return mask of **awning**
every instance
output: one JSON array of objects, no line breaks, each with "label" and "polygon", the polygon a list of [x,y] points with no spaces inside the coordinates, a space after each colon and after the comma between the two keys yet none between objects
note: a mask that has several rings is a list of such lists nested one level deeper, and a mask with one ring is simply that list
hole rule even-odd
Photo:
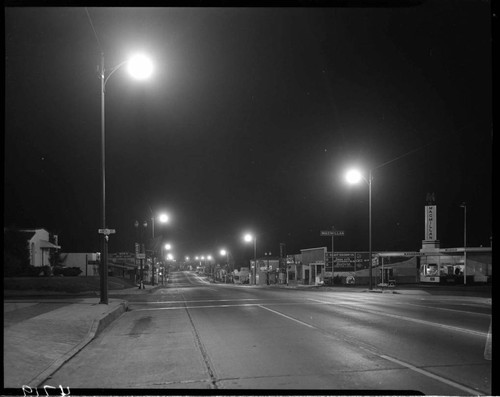
[{"label": "awning", "polygon": [[40,240],[40,248],[44,249],[48,249],[52,248],[57,249],[61,249],[61,246],[56,245],[48,241],[44,240]]}]

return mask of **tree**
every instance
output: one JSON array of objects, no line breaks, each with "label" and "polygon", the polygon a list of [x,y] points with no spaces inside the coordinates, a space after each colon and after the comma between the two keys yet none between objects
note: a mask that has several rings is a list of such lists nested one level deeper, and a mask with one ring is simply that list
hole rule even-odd
[{"label": "tree", "polygon": [[17,276],[26,272],[30,266],[29,259],[29,253],[27,239],[24,233],[14,230],[4,230],[4,276],[9,277]]}]

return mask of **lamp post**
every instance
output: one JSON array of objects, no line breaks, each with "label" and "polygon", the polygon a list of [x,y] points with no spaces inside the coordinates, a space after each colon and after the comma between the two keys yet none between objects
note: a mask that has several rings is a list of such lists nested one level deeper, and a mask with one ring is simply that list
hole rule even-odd
[{"label": "lamp post", "polygon": [[464,273],[464,285],[466,285],[466,268],[467,264],[466,247],[466,221],[467,217],[466,208],[466,203],[464,202],[459,206],[462,207],[464,210]]},{"label": "lamp post", "polygon": [[229,268],[229,252],[227,250],[223,249],[220,250],[220,255],[222,256],[226,256],[226,264],[225,269],[226,267],[225,278],[225,283],[227,283],[227,275]]},{"label": "lamp post", "polygon": [[[154,232],[155,230],[155,217],[153,214],[152,210],[150,209],[151,213],[152,235],[152,245],[153,243],[152,250],[153,253],[152,258],[152,286],[154,286],[155,272],[155,259],[156,261],[155,242],[154,240],[155,236]],[[161,223],[167,223],[169,219],[168,215],[164,213],[160,214],[159,219]]]},{"label": "lamp post", "polygon": [[139,252],[141,256],[139,259],[140,261],[140,288],[143,288],[143,283],[144,279],[143,274],[143,263],[144,259],[143,255],[145,255],[144,236],[144,230],[146,230],[147,226],[147,222],[143,221],[142,225],[144,229],[139,233],[139,227],[140,223],[136,220],[134,224],[134,225],[136,229],[136,240],[139,240],[136,242],[139,246]]},{"label": "lamp post", "polygon": [[142,79],[149,77],[152,71],[152,63],[143,56],[137,56],[129,60],[123,62],[112,68],[106,76],[104,52],[101,52],[101,68],[100,72],[101,88],[101,228],[98,233],[102,235],[101,240],[101,248],[100,285],[100,304],[108,304],[108,287],[107,283],[108,271],[108,247],[109,231],[106,226],[106,211],[105,166],[105,90],[107,82],[114,72],[127,63],[129,71],[135,78]]},{"label": "lamp post", "polygon": [[372,170],[370,169],[368,173],[368,179],[365,179],[359,171],[355,170],[351,170],[347,172],[346,177],[347,182],[353,184],[358,183],[362,179],[368,184],[369,190],[369,289],[371,290],[373,289],[372,282]]},{"label": "lamp post", "polygon": [[244,235],[244,239],[246,242],[250,242],[253,241],[254,249],[254,266],[253,277],[254,285],[256,285],[256,265],[257,267],[256,258],[256,236],[248,233]]},{"label": "lamp post", "polygon": [[266,282],[268,286],[270,282],[269,279],[269,262],[270,256],[273,254],[270,252],[266,252],[263,254],[267,257],[266,274]]}]

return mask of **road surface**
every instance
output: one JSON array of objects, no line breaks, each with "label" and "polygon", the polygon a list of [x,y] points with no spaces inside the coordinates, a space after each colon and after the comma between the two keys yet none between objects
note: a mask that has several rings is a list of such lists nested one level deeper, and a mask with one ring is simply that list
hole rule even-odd
[{"label": "road surface", "polygon": [[434,395],[491,395],[491,361],[485,358],[485,349],[491,325],[491,301],[482,298],[422,295],[380,294],[350,290],[331,291],[211,284],[191,271],[172,273],[168,286],[151,294],[126,297],[129,301],[129,310],[111,325],[97,338],[53,375],[50,383],[76,388],[167,389],[324,390],[330,392],[410,391]]}]

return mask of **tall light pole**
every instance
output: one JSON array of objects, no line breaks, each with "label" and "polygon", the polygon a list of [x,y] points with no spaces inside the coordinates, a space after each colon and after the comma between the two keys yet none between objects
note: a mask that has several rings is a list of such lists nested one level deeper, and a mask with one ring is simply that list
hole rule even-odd
[{"label": "tall light pole", "polygon": [[254,266],[253,277],[254,285],[256,285],[256,270],[257,266],[256,257],[256,236],[248,233],[244,235],[244,239],[246,242],[250,242],[253,241],[254,249]]},{"label": "tall light pole", "polygon": [[127,64],[130,73],[138,79],[143,79],[148,77],[152,72],[152,65],[150,61],[143,56],[137,56],[123,62],[112,68],[106,76],[104,52],[101,52],[101,68],[100,72],[101,88],[101,228],[98,233],[102,235],[101,240],[101,248],[100,285],[100,304],[108,304],[108,287],[107,282],[108,274],[108,242],[109,236],[112,232],[106,228],[106,211],[105,166],[105,92],[106,84],[112,74],[124,65]]},{"label": "tall light pole", "polygon": [[227,283],[227,275],[229,267],[229,252],[227,250],[223,249],[220,250],[220,255],[222,256],[226,256],[226,263],[225,270],[226,268],[225,277],[225,283]]},{"label": "tall light pole", "polygon": [[[155,240],[154,242],[155,234],[154,235],[155,227],[155,217],[150,207],[151,216],[152,232],[152,250],[153,254],[151,260],[152,258],[152,284],[154,287],[155,271],[155,261],[156,257],[155,246]],[[161,223],[167,223],[169,219],[168,215],[164,213],[163,213],[159,215],[159,219]]]},{"label": "tall light pole", "polygon": [[355,170],[351,170],[347,172],[346,177],[347,182],[353,184],[358,183],[362,179],[368,184],[369,190],[369,289],[371,290],[373,289],[372,282],[372,170],[370,169],[368,173],[368,179],[365,179],[359,171]]},{"label": "tall light pole", "polygon": [[[164,213],[163,213],[159,215],[158,218],[161,223],[167,223],[169,222],[169,218],[168,214]],[[155,232],[155,217],[151,210],[152,216],[151,214],[152,228],[152,237],[154,240],[155,235],[154,230]]]},{"label": "tall light pole", "polygon": [[467,264],[466,247],[466,221],[467,217],[466,210],[466,203],[464,202],[459,206],[463,208],[464,208],[464,273],[464,285],[466,285],[466,268]]}]

